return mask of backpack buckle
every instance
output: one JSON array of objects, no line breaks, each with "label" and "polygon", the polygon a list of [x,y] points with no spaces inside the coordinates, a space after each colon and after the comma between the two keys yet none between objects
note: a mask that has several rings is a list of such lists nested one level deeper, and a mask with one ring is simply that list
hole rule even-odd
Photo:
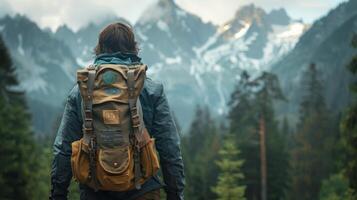
[{"label": "backpack buckle", "polygon": [[85,119],[84,123],[83,124],[86,129],[92,129],[93,121],[93,119]]},{"label": "backpack buckle", "polygon": [[133,127],[137,127],[136,128],[140,126],[140,119],[138,114],[136,114],[132,116],[132,119]]},{"label": "backpack buckle", "polygon": [[92,111],[88,109],[84,110],[84,114],[85,116],[84,115],[85,120],[91,120],[92,116]]},{"label": "backpack buckle", "polygon": [[90,134],[93,132],[93,128],[89,128],[83,127],[82,129],[83,133]]}]

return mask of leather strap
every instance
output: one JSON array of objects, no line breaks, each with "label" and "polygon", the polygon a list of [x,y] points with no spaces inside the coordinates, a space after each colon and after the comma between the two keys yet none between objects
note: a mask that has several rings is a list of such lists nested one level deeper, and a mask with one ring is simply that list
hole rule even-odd
[{"label": "leather strap", "polygon": [[138,139],[137,141],[138,136],[140,133],[140,124],[141,126],[137,105],[136,107],[136,102],[138,98],[138,97],[135,96],[135,69],[129,69],[127,73],[127,79],[129,102],[129,106],[132,122],[132,131],[130,137],[131,144],[134,146],[134,172],[135,178],[134,178],[136,190],[141,188],[141,184],[139,182],[142,176],[142,173],[140,165],[140,147]]},{"label": "leather strap", "polygon": [[94,188],[97,192],[99,185],[99,184],[98,180],[96,176],[96,159],[97,145],[96,138],[95,134],[93,130],[93,116],[92,112],[93,108],[93,94],[94,84],[96,72],[95,67],[91,66],[88,69],[88,80],[86,84],[87,87],[86,94],[83,99],[83,132],[85,137],[90,139],[89,140],[89,179],[93,181],[94,185]]},{"label": "leather strap", "polygon": [[93,135],[93,117],[92,113],[93,99],[93,91],[95,76],[96,71],[94,69],[88,68],[88,80],[86,85],[87,87],[87,94],[88,95],[84,96],[83,103],[83,131],[86,135],[87,134]]}]

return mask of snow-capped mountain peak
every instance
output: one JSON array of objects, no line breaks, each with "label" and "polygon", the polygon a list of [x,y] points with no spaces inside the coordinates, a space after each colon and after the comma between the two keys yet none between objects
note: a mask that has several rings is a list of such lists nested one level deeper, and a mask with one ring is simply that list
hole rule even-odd
[{"label": "snow-capped mountain peak", "polygon": [[[244,70],[255,73],[268,69],[270,65],[291,49],[305,29],[303,23],[291,20],[284,10],[274,10],[268,13],[253,4],[240,8],[232,19],[218,27],[210,23],[203,22],[201,18],[183,9],[172,0],[160,0],[144,11],[134,27],[141,51],[139,55],[144,63],[148,64],[148,75],[153,79],[158,79],[164,83],[167,96],[177,117],[183,128],[187,128],[192,116],[195,104],[201,103],[210,105],[213,112],[217,114],[224,114],[226,110],[227,100],[236,82],[238,75]],[[62,66],[84,66],[93,61],[93,49],[96,44],[100,30],[108,24],[118,21],[128,22],[124,19],[115,17],[101,22],[91,23],[77,31],[73,31],[65,25],[59,28],[54,34],[44,33],[43,37],[51,37],[56,41],[60,40],[64,49],[69,47],[68,53],[75,55],[56,62],[57,70],[61,69],[67,77],[69,70]],[[31,51],[27,47],[28,38],[22,34],[13,38],[16,44],[13,49],[18,57],[30,55]],[[39,65],[36,71],[42,75],[47,73],[50,67]],[[8,26],[0,23],[0,29],[7,30]],[[43,85],[47,87],[49,80],[44,80]],[[65,54],[61,50],[59,54]]]},{"label": "snow-capped mountain peak", "polygon": [[233,21],[244,21],[250,23],[255,20],[256,21],[260,23],[266,15],[266,13],[262,8],[258,7],[257,7],[253,4],[248,4],[250,5],[243,6],[240,8],[238,10],[235,14]]},{"label": "snow-capped mountain peak", "polygon": [[143,24],[152,22],[158,20],[171,19],[169,18],[175,17],[175,13],[181,16],[185,16],[187,12],[183,10],[177,6],[173,0],[158,0],[160,1],[154,4],[153,4],[146,9],[144,11],[140,17],[138,21],[138,24]]},{"label": "snow-capped mountain peak", "polygon": [[[235,83],[237,75],[243,70],[255,73],[266,70],[282,56],[286,54],[296,43],[305,30],[305,24],[290,19],[284,9],[273,10],[268,13],[253,4],[240,8],[231,20],[219,27],[204,23],[196,16],[183,10],[178,6],[161,6],[160,2],[150,9],[161,7],[158,12],[152,15],[145,12],[142,19],[147,23],[140,22],[134,26],[141,40],[143,60],[149,63],[149,74],[154,77],[159,77],[165,83],[169,98],[171,102],[183,105],[180,110],[176,110],[178,118],[185,121],[189,111],[183,107],[191,108],[198,100],[213,106],[213,110],[221,114],[226,111],[227,99]],[[181,79],[172,78],[173,74]],[[185,13],[178,16],[178,12]],[[190,85],[189,89],[184,85]]]}]

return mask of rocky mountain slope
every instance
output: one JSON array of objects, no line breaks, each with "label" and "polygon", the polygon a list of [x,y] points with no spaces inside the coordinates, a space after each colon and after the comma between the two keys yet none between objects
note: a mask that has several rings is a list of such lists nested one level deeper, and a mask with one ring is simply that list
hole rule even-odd
[{"label": "rocky mountain slope", "polygon": [[[13,17],[7,16],[0,19],[0,32],[8,48],[16,66],[16,71],[20,84],[19,90],[25,91],[28,99],[28,105],[32,113],[36,132],[42,132],[51,128],[54,120],[58,114],[58,110],[62,106],[66,96],[71,88],[74,84],[74,77],[75,71],[78,65],[69,48],[62,42],[54,38],[52,33],[42,30],[33,22],[23,16],[17,15]],[[42,120],[46,118],[46,123]]]},{"label": "rocky mountain slope", "polygon": [[[268,70],[269,66],[291,49],[304,31],[306,26],[300,22],[290,19],[284,10],[274,10],[269,13],[253,5],[244,6],[237,11],[235,17],[220,27],[215,27],[210,24],[205,24],[194,15],[183,10],[171,1],[160,1],[156,6],[155,10],[162,10],[159,16],[151,17],[144,14],[135,28],[143,44],[142,54],[145,61],[149,60],[151,65],[149,72],[155,77],[162,80],[165,84],[169,99],[173,106],[178,119],[185,127],[190,120],[193,108],[197,104],[207,104],[215,114],[225,114],[227,102],[240,72],[246,70],[254,74],[263,70]],[[146,13],[152,13],[149,9]]]},{"label": "rocky mountain slope", "polygon": [[[222,114],[226,112],[227,101],[238,76],[243,69],[255,73],[264,70],[268,70],[270,65],[275,62],[292,48],[306,29],[306,25],[301,22],[293,20],[289,17],[284,9],[274,10],[268,13],[252,4],[241,8],[236,12],[235,17],[221,26],[216,26],[212,24],[203,22],[199,17],[182,9],[172,0],[161,0],[144,11],[134,28],[140,44],[142,61],[149,65],[148,73],[152,78],[163,82],[171,105],[180,123],[185,129],[190,121],[194,107],[198,104],[207,104],[215,114]],[[72,31],[65,26],[58,29],[54,36],[66,43],[75,53],[78,63],[85,65],[93,60],[88,52],[94,47],[99,30],[109,23],[118,19],[111,19],[101,24],[92,24],[76,32]]]},{"label": "rocky mountain slope", "polygon": [[343,3],[335,9],[331,11],[324,17],[316,21],[306,33],[301,38],[294,49],[287,54],[284,58],[272,66],[272,71],[278,74],[285,92],[290,102],[280,111],[293,117],[298,110],[298,107],[302,93],[300,82],[303,72],[310,63],[315,63],[320,72],[324,82],[326,101],[333,112],[340,112],[349,102],[349,83],[353,80],[346,68],[347,63],[351,60],[352,55],[356,54],[356,50],[351,47],[351,40],[354,33],[357,33],[357,1],[351,0],[351,1]]},{"label": "rocky mountain slope", "polygon": [[[197,104],[207,104],[216,115],[223,115],[226,111],[227,101],[241,71],[246,70],[254,74],[263,70],[269,70],[271,65],[275,63],[293,48],[307,27],[304,23],[291,19],[284,9],[274,10],[267,12],[252,4],[240,8],[232,19],[220,26],[204,22],[197,16],[182,9],[172,0],[161,0],[145,10],[137,23],[133,25],[141,50],[140,55],[149,67],[148,73],[151,78],[163,82],[171,106],[181,126],[186,129],[190,123],[194,109]],[[75,75],[74,71],[79,67],[83,67],[92,62],[94,56],[92,50],[95,45],[99,31],[109,23],[117,21],[128,22],[124,19],[115,17],[106,20],[98,24],[92,23],[74,32],[65,25],[61,27],[54,33],[40,29],[32,22],[25,17],[17,16],[12,18],[6,17],[0,20],[0,31],[8,45],[11,53],[18,64],[18,74],[23,83],[22,87],[28,92],[30,99],[35,99],[39,105],[44,102],[50,106],[61,107],[67,92],[74,82]]]}]

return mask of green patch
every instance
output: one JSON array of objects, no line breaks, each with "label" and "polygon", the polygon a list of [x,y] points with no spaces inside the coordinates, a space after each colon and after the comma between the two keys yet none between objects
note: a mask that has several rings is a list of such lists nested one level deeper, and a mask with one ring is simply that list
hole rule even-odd
[{"label": "green patch", "polygon": [[117,81],[117,77],[118,77],[117,73],[116,73],[112,71],[106,71],[103,75],[102,77],[103,81],[103,83],[107,85],[115,83]]},{"label": "green patch", "polygon": [[120,89],[116,88],[108,88],[104,89],[105,93],[110,94],[108,95],[112,95],[119,94],[120,93]]}]

